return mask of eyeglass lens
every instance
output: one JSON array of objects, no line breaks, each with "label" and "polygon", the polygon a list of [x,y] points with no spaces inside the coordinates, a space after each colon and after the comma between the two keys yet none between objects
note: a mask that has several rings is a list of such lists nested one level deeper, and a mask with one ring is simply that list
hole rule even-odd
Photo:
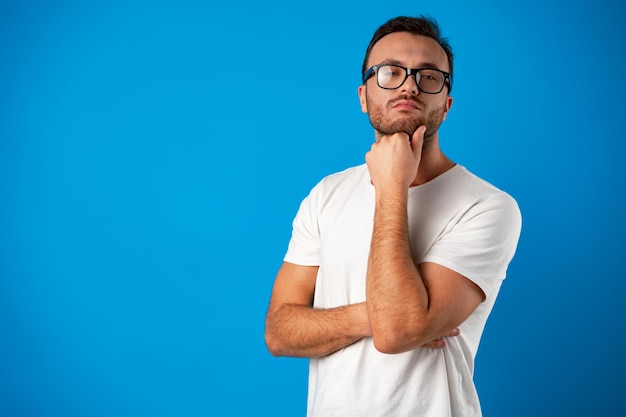
[{"label": "eyeglass lens", "polygon": [[[393,89],[400,87],[405,81],[407,77],[407,71],[405,68],[393,65],[381,65],[377,71],[377,81],[380,88]],[[418,71],[415,75],[416,80],[420,90],[427,93],[436,93],[442,90],[445,80],[445,75],[436,70],[423,69]]]}]

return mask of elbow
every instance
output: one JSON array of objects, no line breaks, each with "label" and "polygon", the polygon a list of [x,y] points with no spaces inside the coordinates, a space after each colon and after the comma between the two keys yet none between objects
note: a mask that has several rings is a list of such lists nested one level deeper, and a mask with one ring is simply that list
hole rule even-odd
[{"label": "elbow", "polygon": [[265,327],[264,338],[266,346],[270,354],[275,357],[284,356],[281,341],[276,332],[275,328],[276,322],[273,316],[269,310],[266,318]]},{"label": "elbow", "polygon": [[379,352],[386,354],[396,354],[408,351],[427,342],[426,332],[418,326],[411,327],[409,326],[388,326],[377,331],[374,329],[372,334],[374,346]]},{"label": "elbow", "polygon": [[274,340],[268,339],[268,337],[267,336],[265,340],[266,346],[270,354],[275,357],[284,356],[280,347]]},{"label": "elbow", "polygon": [[271,355],[275,357],[284,356],[284,353],[279,340],[274,336],[272,332],[266,330],[265,335],[265,343],[268,350]]},{"label": "elbow", "polygon": [[373,341],[374,347],[380,352],[386,354],[396,354],[401,353],[407,350],[406,343],[402,343],[404,339],[399,337],[394,334],[386,334],[382,335],[373,335]]},{"label": "elbow", "polygon": [[394,354],[399,353],[397,344],[389,338],[375,337],[373,339],[374,348],[381,353],[388,354]]}]

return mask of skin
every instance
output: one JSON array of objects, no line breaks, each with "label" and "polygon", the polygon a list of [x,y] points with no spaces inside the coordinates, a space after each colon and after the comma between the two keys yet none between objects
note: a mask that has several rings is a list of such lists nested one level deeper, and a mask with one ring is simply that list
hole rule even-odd
[{"label": "skin", "polygon": [[[473,282],[453,271],[433,263],[415,264],[409,246],[407,211],[408,188],[425,183],[453,167],[454,163],[440,151],[437,130],[452,105],[452,99],[447,93],[447,86],[437,95],[420,93],[411,77],[397,90],[381,90],[372,76],[358,91],[362,111],[368,113],[375,132],[376,141],[365,157],[376,196],[374,224],[366,281],[366,302],[330,309],[317,309],[312,307],[317,267],[301,266],[284,262],[276,277],[266,319],[266,343],[270,352],[275,356],[318,357],[330,354],[366,337],[372,337],[377,350],[386,353],[398,353],[417,348],[443,348],[446,343],[444,338],[459,335],[458,327],[484,299],[484,294]],[[445,51],[433,39],[404,32],[396,32],[382,38],[371,50],[368,65],[392,61],[404,66],[414,68],[429,66],[449,71]]]}]

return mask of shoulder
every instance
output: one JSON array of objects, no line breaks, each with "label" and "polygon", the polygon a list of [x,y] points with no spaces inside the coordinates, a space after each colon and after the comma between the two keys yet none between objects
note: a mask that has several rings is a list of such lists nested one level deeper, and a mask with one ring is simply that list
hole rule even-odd
[{"label": "shoulder", "polygon": [[361,164],[361,165],[350,167],[342,171],[331,174],[323,178],[319,183],[330,187],[343,184],[347,182],[351,182],[360,181],[365,177],[369,178],[369,172],[366,164]]},{"label": "shoulder", "polygon": [[336,191],[346,188],[353,188],[360,184],[369,182],[369,172],[366,164],[350,167],[342,171],[328,175],[320,180],[315,186],[311,192],[324,195],[332,194]]},{"label": "shoulder", "polygon": [[456,170],[457,176],[460,180],[465,182],[470,183],[474,186],[477,187],[477,191],[488,193],[499,193],[503,192],[503,191],[491,183],[475,174],[465,167],[466,166],[458,165],[454,169]]},{"label": "shoulder", "polygon": [[458,164],[455,168],[455,175],[454,182],[459,186],[465,189],[466,194],[469,199],[484,201],[498,202],[513,207],[517,207],[517,203],[513,196],[499,188],[493,184],[471,172],[465,167]]},{"label": "shoulder", "polygon": [[514,235],[518,234],[521,227],[521,212],[517,202],[513,196],[474,174],[462,166],[458,166],[458,175],[466,190],[468,200],[466,218],[483,217],[490,219],[503,231],[508,231]]},{"label": "shoulder", "polygon": [[330,200],[344,197],[348,193],[345,191],[357,189],[359,184],[365,184],[369,183],[369,174],[366,164],[360,165],[348,168],[342,171],[331,174],[324,177],[313,186],[306,197],[301,204],[301,210],[304,206],[308,206],[312,209],[316,210],[327,205]]},{"label": "shoulder", "polygon": [[462,165],[458,165],[426,184],[423,190],[418,191],[422,201],[428,201],[433,208],[431,214],[436,217],[447,219],[449,225],[463,225],[475,228],[493,227],[505,229],[510,233],[521,227],[521,212],[515,199],[509,194],[471,172]]}]

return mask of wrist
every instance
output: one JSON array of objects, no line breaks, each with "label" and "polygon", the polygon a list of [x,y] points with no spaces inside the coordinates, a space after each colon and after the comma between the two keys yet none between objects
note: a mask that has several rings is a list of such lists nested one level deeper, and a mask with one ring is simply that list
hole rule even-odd
[{"label": "wrist", "polygon": [[357,328],[358,336],[363,337],[368,337],[372,335],[369,319],[369,316],[367,310],[367,306],[366,302],[362,302],[354,305],[356,309],[355,314],[356,314],[357,326],[354,326]]},{"label": "wrist", "polygon": [[408,186],[404,186],[403,184],[393,183],[388,183],[375,188],[375,199],[377,207],[380,206],[394,206],[392,205],[406,206],[408,199]]}]

